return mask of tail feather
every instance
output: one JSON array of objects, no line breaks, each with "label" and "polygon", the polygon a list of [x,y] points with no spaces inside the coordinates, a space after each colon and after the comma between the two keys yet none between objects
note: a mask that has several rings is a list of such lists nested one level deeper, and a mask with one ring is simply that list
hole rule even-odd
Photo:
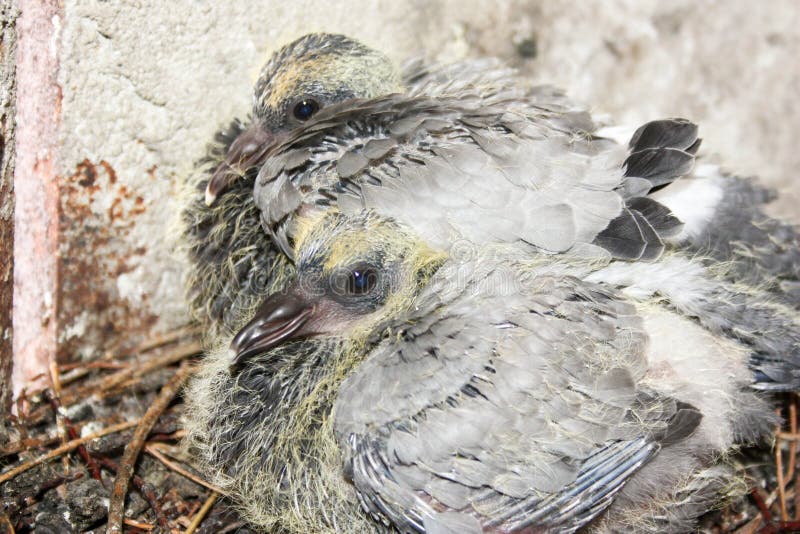
[{"label": "tail feather", "polygon": [[595,239],[592,243],[606,249],[617,259],[654,261],[660,257],[665,248],[664,239],[676,236],[684,225],[669,209],[646,195],[666,186],[692,170],[696,152],[699,147],[698,128],[695,124],[684,119],[666,119],[647,123],[636,130],[629,143],[631,153],[623,164],[625,183],[621,189],[626,197],[635,191],[637,196],[627,198],[626,207]]},{"label": "tail feather", "polygon": [[636,130],[629,143],[631,153],[623,165],[626,177],[646,178],[652,185],[651,192],[670,183],[676,179],[690,172],[694,164],[694,159],[701,142],[699,138],[697,125],[685,119],[666,119],[649,122]]},{"label": "tail feather", "polygon": [[651,192],[656,188],[670,184],[679,177],[689,173],[694,166],[694,155],[679,149],[669,148],[649,148],[632,153],[626,160],[624,164],[625,170],[625,176],[644,178],[650,181],[652,185]]},{"label": "tail feather", "polygon": [[632,153],[649,148],[674,148],[695,154],[699,146],[698,131],[698,126],[690,121],[685,119],[676,118],[652,121],[647,123],[636,130],[630,139],[629,146]]},{"label": "tail feather", "polygon": [[663,251],[663,243],[649,224],[645,224],[645,230],[643,231],[641,222],[647,223],[640,213],[624,208],[621,214],[610,222],[608,226],[596,236],[593,243],[609,251],[615,259],[636,260],[642,258],[648,251],[647,258],[653,256],[653,249],[660,247]]},{"label": "tail feather", "polygon": [[673,215],[668,208],[653,199],[646,197],[637,197],[627,201],[627,207],[640,213],[649,223],[655,230],[662,239],[673,237],[679,234],[683,227],[682,221]]}]

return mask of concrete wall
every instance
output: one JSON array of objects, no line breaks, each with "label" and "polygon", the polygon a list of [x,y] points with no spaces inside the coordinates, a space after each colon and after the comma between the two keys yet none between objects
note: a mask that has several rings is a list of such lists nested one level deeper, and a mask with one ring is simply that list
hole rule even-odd
[{"label": "concrete wall", "polygon": [[[789,0],[756,3],[748,0],[708,1],[488,1],[473,0],[332,2],[319,0],[214,2],[193,0],[109,2],[88,0],[63,0],[43,23],[50,27],[51,39],[28,43],[56,60],[58,152],[51,178],[57,182],[59,274],[42,278],[41,284],[55,284],[50,310],[57,316],[56,340],[62,358],[86,357],[134,344],[145,336],[186,322],[182,299],[181,266],[172,253],[175,229],[168,225],[180,208],[177,185],[217,128],[249,109],[251,85],[271,49],[306,32],[323,30],[350,34],[398,59],[423,52],[442,61],[487,54],[503,57],[537,80],[561,86],[599,112],[633,124],[661,116],[685,116],[700,122],[707,152],[716,152],[728,168],[760,177],[790,194],[777,211],[797,218],[794,170],[800,163],[792,131],[800,122],[796,99],[800,91],[800,3]],[[30,179],[23,169],[17,180]]]},{"label": "concrete wall", "polygon": [[8,377],[11,363],[12,345],[12,325],[11,320],[13,285],[13,246],[14,242],[13,225],[14,205],[13,182],[15,155],[15,110],[16,88],[15,84],[16,30],[15,24],[17,13],[15,3],[11,0],[0,0],[0,414],[4,411],[10,396]]}]

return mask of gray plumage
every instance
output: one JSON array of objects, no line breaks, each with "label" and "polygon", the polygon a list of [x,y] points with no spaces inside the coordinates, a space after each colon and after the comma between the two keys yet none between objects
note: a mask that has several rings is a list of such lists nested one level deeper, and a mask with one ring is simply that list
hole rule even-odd
[{"label": "gray plumage", "polygon": [[[684,532],[698,513],[676,505],[692,487],[690,506],[711,502],[723,487],[735,487],[736,477],[717,458],[767,432],[774,419],[768,404],[748,387],[753,381],[746,350],[731,341],[717,340],[701,327],[648,299],[631,299],[605,284],[588,281],[592,263],[559,260],[550,256],[530,257],[512,248],[484,247],[475,259],[465,262],[429,249],[411,230],[368,212],[348,216],[331,213],[304,226],[297,251],[297,278],[286,292],[313,303],[312,338],[284,344],[247,359],[241,370],[231,373],[228,350],[213,353],[189,394],[192,437],[216,482],[239,496],[248,518],[268,529],[358,532],[381,530],[381,523],[403,532],[574,531],[604,515],[594,529],[611,532],[633,521],[641,531]],[[386,282],[381,296],[339,294],[330,289],[337,274],[369,263]]]},{"label": "gray plumage", "polygon": [[[767,433],[775,417],[757,390],[783,391],[800,388],[800,344],[797,235],[791,227],[765,217],[758,207],[769,195],[746,181],[722,176],[716,168],[693,168],[699,143],[697,126],[681,118],[655,121],[616,141],[585,112],[552,88],[525,86],[512,71],[488,60],[438,67],[412,62],[397,76],[382,55],[344,37],[320,34],[304,37],[281,50],[266,66],[255,90],[253,119],[246,128],[238,123],[192,180],[192,200],[184,215],[191,267],[190,292],[194,312],[209,328],[213,349],[188,397],[190,437],[217,483],[230,489],[249,519],[267,530],[354,532],[389,529],[405,532],[569,532],[584,527],[597,531],[683,532],[724,494],[734,495],[741,483],[720,458]],[[364,265],[380,265],[391,281],[367,298],[344,299],[327,282],[338,277],[331,269],[363,274]]]},{"label": "gray plumage", "polygon": [[[680,223],[664,212],[654,227],[642,213],[625,205],[687,172],[694,160],[691,152],[668,146],[633,146],[629,157],[625,148],[590,136],[583,113],[577,113],[577,123],[564,128],[570,113],[552,110],[551,94],[531,91],[522,100],[517,89],[487,96],[473,94],[441,95],[436,99],[399,95],[333,106],[319,112],[314,122],[291,135],[271,151],[269,160],[259,171],[254,192],[264,225],[288,255],[295,212],[334,205],[345,212],[369,208],[407,223],[433,243],[443,246],[461,238],[477,244],[493,242],[524,242],[544,252],[607,255],[625,259],[657,258],[664,249],[662,238],[672,234]],[[696,129],[685,129],[685,121],[662,121],[648,125],[648,129],[680,130],[679,142],[668,138],[664,142],[692,146],[697,144]],[[663,141],[651,134],[638,143]],[[374,150],[375,142],[381,142],[385,150]]]}]

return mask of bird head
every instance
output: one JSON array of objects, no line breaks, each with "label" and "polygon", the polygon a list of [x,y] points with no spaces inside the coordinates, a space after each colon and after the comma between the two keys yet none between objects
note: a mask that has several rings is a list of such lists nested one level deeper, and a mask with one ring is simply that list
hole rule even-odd
[{"label": "bird head", "polygon": [[231,343],[231,368],[236,369],[248,359],[289,341],[315,336],[341,337],[353,342],[365,342],[373,333],[382,331],[413,302],[415,296],[444,260],[444,254],[433,249],[396,222],[367,211],[349,215],[330,211],[300,220],[295,246],[297,276],[285,289],[267,297],[257,309],[254,317],[240,330]]},{"label": "bird head", "polygon": [[316,33],[304,36],[278,50],[263,67],[254,89],[251,125],[232,144],[224,161],[215,172],[206,189],[206,202],[210,205],[229,185],[233,179],[263,162],[270,147],[292,130],[305,124],[324,108],[358,98],[371,98],[400,91],[400,77],[397,69],[390,59],[383,54],[343,35]]}]

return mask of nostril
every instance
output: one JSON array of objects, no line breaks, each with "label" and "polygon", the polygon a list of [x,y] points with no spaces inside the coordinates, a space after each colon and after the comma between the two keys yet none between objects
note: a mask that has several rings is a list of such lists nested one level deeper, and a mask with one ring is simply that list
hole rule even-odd
[{"label": "nostril", "polygon": [[295,317],[304,310],[308,306],[304,303],[289,301],[291,302],[286,302],[275,308],[273,310],[268,316],[264,317],[263,322],[268,323]]},{"label": "nostril", "polygon": [[241,149],[242,154],[248,156],[252,155],[259,149],[260,145],[254,142],[250,142]]}]

